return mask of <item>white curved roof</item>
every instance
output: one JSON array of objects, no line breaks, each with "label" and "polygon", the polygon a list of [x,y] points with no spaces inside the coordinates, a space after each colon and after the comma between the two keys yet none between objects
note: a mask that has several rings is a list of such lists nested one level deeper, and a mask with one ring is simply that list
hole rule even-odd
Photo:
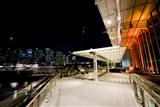
[{"label": "white curved roof", "polygon": [[101,48],[93,49],[78,51],[73,52],[73,54],[79,56],[88,58],[93,59],[94,57],[95,56],[91,53],[94,53],[96,55],[96,59],[101,61],[105,61],[109,60],[113,62],[114,63],[120,63],[122,59],[126,49],[126,47],[114,46],[113,47],[109,47]]}]

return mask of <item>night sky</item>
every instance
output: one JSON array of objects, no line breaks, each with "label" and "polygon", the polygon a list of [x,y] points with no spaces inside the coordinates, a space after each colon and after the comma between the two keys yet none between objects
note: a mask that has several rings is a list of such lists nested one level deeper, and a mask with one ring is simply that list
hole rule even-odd
[{"label": "night sky", "polygon": [[21,48],[25,47],[26,48],[35,48],[37,47],[42,48],[49,47],[53,49],[65,50],[69,50],[73,51],[76,50],[80,50],[94,48],[98,48],[102,47],[111,46],[111,44],[107,34],[104,33],[105,29],[104,25],[97,7],[94,3],[94,0],[56,0],[53,2],[19,2],[7,3],[1,4],[0,15],[1,13],[0,24],[1,29],[0,34],[0,46],[3,47],[9,47],[9,46]]}]

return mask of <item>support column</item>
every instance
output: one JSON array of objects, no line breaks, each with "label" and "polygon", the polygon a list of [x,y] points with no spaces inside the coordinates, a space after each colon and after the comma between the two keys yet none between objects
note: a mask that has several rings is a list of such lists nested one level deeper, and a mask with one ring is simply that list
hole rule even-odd
[{"label": "support column", "polygon": [[[140,44],[140,40],[138,38],[138,45],[140,53],[142,65],[142,69],[144,72],[144,57],[142,53],[142,48]],[[141,37],[140,36],[140,38],[141,38]]]},{"label": "support column", "polygon": [[110,64],[108,59],[107,62],[107,72],[109,72],[109,64]]},{"label": "support column", "polygon": [[142,32],[139,33],[142,35],[142,44],[141,44],[144,50],[145,62],[146,62],[145,69],[145,71],[146,69],[149,74],[148,70],[149,72],[148,68],[149,66],[149,62],[148,58],[149,60],[146,47],[146,42],[144,37],[144,33]]},{"label": "support column", "polygon": [[157,66],[157,61],[154,49],[153,42],[155,41],[153,41],[151,33],[150,28],[148,24],[150,22],[147,21],[148,32],[149,34],[151,45],[153,57],[155,64],[156,69],[155,69],[154,68],[154,65],[153,68],[154,70],[156,70],[155,72],[158,74],[159,74],[158,65]]},{"label": "support column", "polygon": [[[150,50],[148,40],[147,35],[145,30],[144,32],[145,34],[144,35],[147,45],[148,52],[150,61],[148,60],[150,62],[149,67],[153,67],[153,60],[152,59]],[[155,71],[152,69],[148,69],[153,72]]]},{"label": "support column", "polygon": [[152,14],[150,14],[151,20],[151,22],[153,26],[154,35],[156,44],[158,49],[158,53],[160,57],[160,47],[158,43],[158,38],[157,34],[158,36],[156,29],[156,25],[155,27],[154,20]]},{"label": "support column", "polygon": [[98,77],[97,66],[97,61],[95,53],[94,55],[93,64],[94,76],[94,80],[97,81],[98,81]]}]

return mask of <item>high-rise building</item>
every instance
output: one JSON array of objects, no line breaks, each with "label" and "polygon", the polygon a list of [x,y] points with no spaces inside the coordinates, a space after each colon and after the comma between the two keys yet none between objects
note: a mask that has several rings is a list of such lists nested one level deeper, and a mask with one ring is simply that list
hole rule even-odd
[{"label": "high-rise building", "polygon": [[45,51],[45,61],[47,65],[50,64],[54,63],[52,62],[53,60],[53,53],[54,53],[50,48],[46,48]]},{"label": "high-rise building", "polygon": [[43,50],[36,48],[35,52],[34,53],[34,62],[37,63],[42,63],[44,60],[44,55]]},{"label": "high-rise building", "polygon": [[56,60],[55,58],[56,62],[55,64],[58,65],[64,65],[64,56],[62,52],[58,51],[56,53]]}]

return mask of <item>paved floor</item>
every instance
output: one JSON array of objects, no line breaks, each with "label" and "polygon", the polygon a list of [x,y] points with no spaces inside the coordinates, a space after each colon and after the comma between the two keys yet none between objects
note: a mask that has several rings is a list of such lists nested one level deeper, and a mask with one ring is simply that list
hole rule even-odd
[{"label": "paved floor", "polygon": [[136,101],[133,91],[131,88],[129,84],[125,84],[106,82],[100,82],[85,80],[76,79],[72,78],[65,78],[58,81],[58,84],[56,89],[51,96],[46,98],[44,102],[43,100],[41,107],[141,107]]},{"label": "paved floor", "polygon": [[111,82],[118,83],[129,84],[129,74],[125,73],[107,73],[103,75],[104,76],[99,77],[99,81]]}]

